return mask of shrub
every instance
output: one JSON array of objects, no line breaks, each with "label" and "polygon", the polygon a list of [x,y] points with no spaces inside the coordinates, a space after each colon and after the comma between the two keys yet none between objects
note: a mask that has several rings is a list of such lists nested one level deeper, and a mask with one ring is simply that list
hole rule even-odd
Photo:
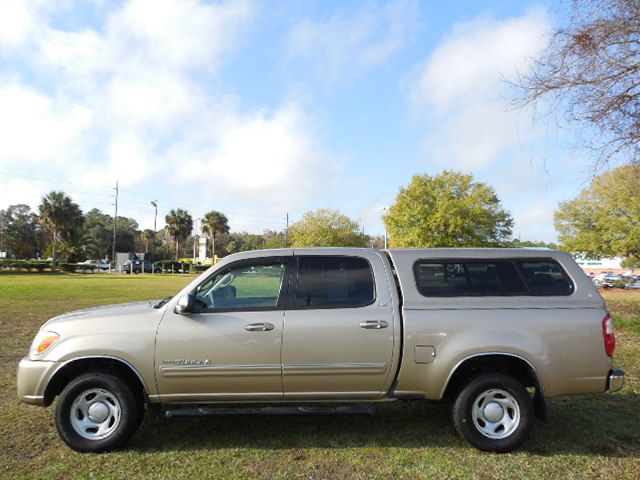
[{"label": "shrub", "polygon": [[60,262],[60,267],[63,271],[68,272],[76,272],[78,265],[74,263],[62,262],[61,264]]}]

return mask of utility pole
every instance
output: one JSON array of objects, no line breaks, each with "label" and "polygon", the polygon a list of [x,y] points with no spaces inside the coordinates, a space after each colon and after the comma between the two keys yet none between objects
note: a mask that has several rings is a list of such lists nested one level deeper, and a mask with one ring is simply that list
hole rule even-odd
[{"label": "utility pole", "polygon": [[286,220],[285,239],[285,248],[288,248],[288,238],[289,220],[289,215],[287,211],[286,216]]},{"label": "utility pole", "polygon": [[118,180],[116,180],[115,193],[115,210],[113,228],[113,234],[112,257],[112,261],[116,261],[116,231],[117,227],[118,209],[118,196],[119,192],[118,185]]}]

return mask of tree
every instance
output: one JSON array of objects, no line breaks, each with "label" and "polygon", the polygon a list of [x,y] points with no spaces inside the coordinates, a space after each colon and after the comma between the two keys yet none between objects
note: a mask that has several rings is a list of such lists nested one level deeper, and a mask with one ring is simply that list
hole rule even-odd
[{"label": "tree", "polygon": [[230,230],[227,217],[223,213],[213,210],[206,213],[204,216],[202,224],[202,232],[210,239],[212,246],[212,258],[215,258],[215,241],[216,235],[229,233]]},{"label": "tree", "polygon": [[505,247],[512,248],[529,248],[533,247],[553,249],[554,250],[560,247],[556,244],[551,242],[535,241],[526,240],[512,239],[504,244]]},{"label": "tree", "polygon": [[283,232],[279,232],[267,229],[263,232],[264,244],[263,248],[268,249],[286,248],[285,236]]},{"label": "tree", "polygon": [[400,189],[395,202],[389,209],[383,220],[390,235],[390,246],[395,247],[480,247],[499,246],[510,237],[513,222],[510,214],[503,209],[497,196],[492,188],[482,182],[473,182],[473,176],[451,171],[445,171],[435,176],[425,175],[414,175],[408,187]]},{"label": "tree", "polygon": [[177,209],[172,209],[167,216],[166,214],[165,220],[167,225],[166,228],[173,241],[174,241],[176,246],[175,253],[175,257],[177,260],[179,253],[179,244],[181,240],[185,241],[190,234],[193,228],[193,220],[190,214],[184,209],[179,208]]},{"label": "tree", "polygon": [[83,215],[79,206],[68,196],[61,192],[52,191],[41,199],[42,201],[39,207],[40,219],[43,226],[48,230],[52,237],[53,248],[52,255],[52,268],[55,269],[57,257],[57,246],[58,240],[62,237],[69,241],[71,233],[83,224]]},{"label": "tree", "polygon": [[300,220],[291,225],[290,230],[290,242],[293,247],[311,247],[334,246],[357,247],[366,247],[368,242],[368,237],[361,233],[359,225],[348,217],[337,210],[325,209],[319,209],[314,212],[306,212]]},{"label": "tree", "polygon": [[9,222],[7,214],[5,210],[0,210],[0,252],[5,252],[6,250],[5,241],[6,243],[6,232]]},{"label": "tree", "polygon": [[141,232],[140,233],[140,238],[143,242],[145,247],[145,254],[148,253],[148,246],[149,242],[154,242],[155,238],[155,234],[154,230],[148,229],[146,229]]},{"label": "tree", "polygon": [[34,256],[43,249],[43,238],[38,216],[32,212],[29,206],[22,204],[10,205],[6,210],[0,211],[0,220],[4,246],[0,245],[0,252],[5,248],[16,258],[29,258]]},{"label": "tree", "polygon": [[[85,218],[83,228],[86,233],[86,241],[95,246],[95,252],[91,254],[101,258],[111,255],[113,238],[113,217],[107,214],[103,213],[98,209],[94,208],[85,214]],[[138,225],[135,220],[127,217],[119,216],[116,223],[117,238],[116,245],[116,251],[125,252],[130,252],[135,250],[136,239],[138,236]]]},{"label": "tree", "polygon": [[539,59],[534,61],[532,72],[518,80],[518,85],[523,95],[522,102],[524,106],[545,99],[553,100],[552,105],[563,108],[569,120],[595,127],[600,133],[598,143],[593,145],[600,153],[599,162],[606,163],[614,156],[623,152],[630,153],[631,160],[638,161],[640,152],[640,40],[640,0],[573,0],[567,25],[559,25],[554,31],[548,46]]},{"label": "tree", "polygon": [[568,251],[585,253],[590,256],[618,256],[640,258],[640,189],[640,165],[627,165],[608,171],[594,178],[590,186],[586,188],[574,199],[561,203],[555,214],[555,226],[560,241]]}]

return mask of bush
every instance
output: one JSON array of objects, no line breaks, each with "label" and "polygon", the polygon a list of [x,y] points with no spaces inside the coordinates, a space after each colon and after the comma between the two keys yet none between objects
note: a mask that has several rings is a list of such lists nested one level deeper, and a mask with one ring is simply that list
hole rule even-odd
[{"label": "bush", "polygon": [[0,270],[27,271],[35,270],[39,272],[42,272],[47,269],[51,270],[51,262],[44,260],[27,260],[5,259],[0,259]]},{"label": "bush", "polygon": [[78,265],[74,263],[63,262],[59,264],[59,265],[62,270],[66,272],[76,272]]}]

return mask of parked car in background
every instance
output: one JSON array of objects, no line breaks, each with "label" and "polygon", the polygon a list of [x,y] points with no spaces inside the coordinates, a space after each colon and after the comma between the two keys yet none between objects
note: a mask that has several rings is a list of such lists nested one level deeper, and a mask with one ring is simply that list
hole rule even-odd
[{"label": "parked car in background", "polygon": [[102,259],[98,260],[89,259],[81,262],[78,262],[78,265],[87,265],[95,267],[95,269],[105,270],[109,269],[110,265],[108,261],[106,259]]},{"label": "parked car in background", "polygon": [[126,262],[123,266],[123,271],[128,274],[130,273],[137,274],[142,273],[143,269],[145,273],[150,273],[154,271],[153,262],[145,260],[135,259],[131,259]]},{"label": "parked car in background", "polygon": [[640,289],[640,280],[636,280],[633,282],[628,284],[626,288],[635,290]]},{"label": "parked car in background", "polygon": [[110,267],[110,263],[109,261],[105,259],[100,259],[97,264],[99,269],[104,270],[108,270]]}]

